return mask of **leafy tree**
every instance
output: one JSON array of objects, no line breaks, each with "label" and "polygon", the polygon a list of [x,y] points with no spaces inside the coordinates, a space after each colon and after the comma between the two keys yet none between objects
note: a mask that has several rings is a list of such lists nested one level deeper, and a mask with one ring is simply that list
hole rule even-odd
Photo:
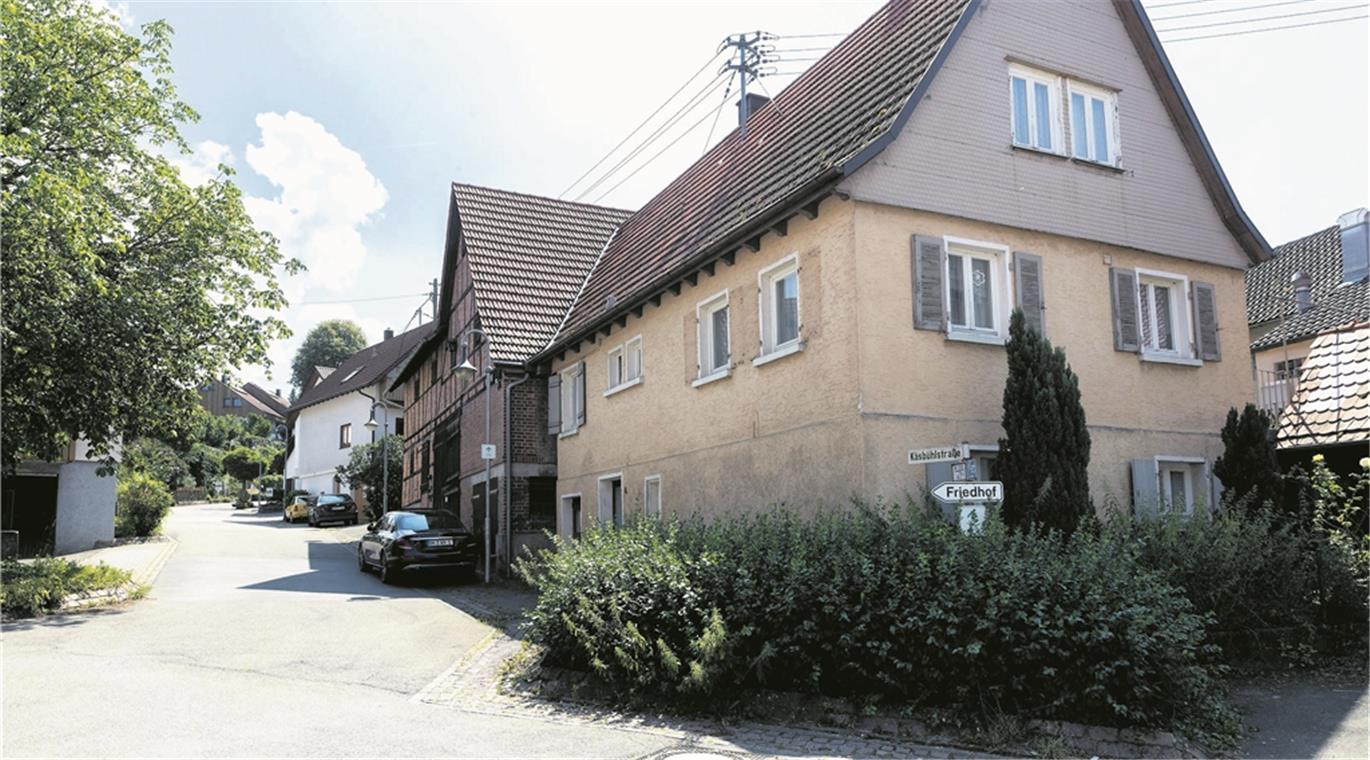
[{"label": "leafy tree", "polygon": [[292,383],[296,389],[302,389],[315,366],[337,367],[346,359],[367,346],[366,337],[360,326],[350,320],[337,319],[322,321],[310,331],[297,351],[292,363]]},{"label": "leafy tree", "polygon": [[178,453],[173,447],[162,441],[151,438],[138,438],[123,447],[120,457],[120,475],[139,473],[145,474],[165,484],[168,489],[175,490],[191,473],[191,467]]},{"label": "leafy tree", "polygon": [[1065,353],[1035,331],[1026,327],[1021,310],[1015,310],[1010,321],[1010,338],[1007,344],[1008,376],[1003,398],[1003,426],[1005,431],[995,469],[996,477],[1004,482],[1005,500],[1002,509],[1005,523],[1021,528],[1031,525],[1060,530],[1067,535],[1074,531],[1081,519],[1092,513],[1087,474],[1091,445],[1080,395],[1078,380],[1068,364]]},{"label": "leafy tree", "polygon": [[[388,493],[388,507],[393,510],[400,506],[402,495],[403,438],[397,435],[389,435],[382,441],[362,445],[353,448],[348,464],[337,468],[340,479],[350,488],[362,487],[367,504],[366,508],[371,518],[378,519],[383,512],[382,492]],[[388,492],[383,489],[386,466],[388,469]],[[388,456],[382,457],[383,448]]]},{"label": "leafy tree", "polygon": [[199,403],[197,386],[244,363],[265,363],[268,344],[289,331],[271,312],[286,304],[276,279],[278,270],[297,271],[298,262],[284,261],[273,237],[256,229],[227,170],[199,187],[188,187],[163,152],[189,152],[178,128],[198,115],[178,98],[171,81],[171,29],[163,20],[143,25],[139,36],[124,32],[111,14],[84,0],[7,0],[0,4],[0,91],[5,95],[0,120],[0,223],[5,237],[0,269],[6,297],[0,320],[0,356],[3,466],[9,471],[22,457],[56,458],[70,439],[84,436],[107,462],[111,443],[119,438],[155,434],[186,418]]},{"label": "leafy tree", "polygon": [[1232,503],[1240,500],[1254,509],[1282,502],[1283,482],[1272,436],[1272,420],[1268,414],[1251,403],[1247,403],[1239,414],[1235,407],[1229,410],[1221,435],[1225,451],[1214,463],[1213,472],[1224,485],[1226,498]]},{"label": "leafy tree", "polygon": [[222,461],[223,472],[244,484],[257,478],[265,472],[265,463],[260,453],[256,450],[244,446],[240,446],[225,454]]}]

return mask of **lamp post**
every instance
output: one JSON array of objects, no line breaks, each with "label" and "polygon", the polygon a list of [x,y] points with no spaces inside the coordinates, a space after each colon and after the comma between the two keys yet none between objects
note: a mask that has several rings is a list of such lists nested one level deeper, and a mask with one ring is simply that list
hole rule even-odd
[{"label": "lamp post", "polygon": [[[484,450],[490,443],[491,435],[491,387],[492,367],[487,366],[483,373],[485,405],[484,440],[482,454],[485,464],[485,477],[483,490],[484,516],[484,583],[489,584],[491,577],[491,557],[492,541],[490,525],[491,521],[490,484],[492,458],[486,458]],[[473,378],[478,370],[470,360],[470,340],[473,335],[479,334],[483,344],[488,340],[486,334],[478,328],[469,328],[459,340],[465,345],[467,356],[454,371],[457,376],[467,379]]]},{"label": "lamp post", "polygon": [[371,406],[369,418],[364,425],[367,429],[374,432],[378,426],[375,416],[375,410],[379,405],[385,414],[385,424],[382,430],[382,514],[388,512],[388,473],[389,469],[388,456],[388,410],[378,396]]}]

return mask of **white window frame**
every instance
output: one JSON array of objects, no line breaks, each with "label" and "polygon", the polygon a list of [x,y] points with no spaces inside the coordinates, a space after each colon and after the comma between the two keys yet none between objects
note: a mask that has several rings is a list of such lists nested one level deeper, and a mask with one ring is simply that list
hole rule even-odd
[{"label": "white window frame", "polygon": [[[948,339],[1002,345],[1008,338],[1008,316],[1011,312],[1012,292],[1010,288],[1009,247],[993,243],[946,236],[944,242],[946,253],[943,271],[943,302],[947,307],[946,326]],[[951,259],[953,255],[962,257],[969,273],[969,259],[990,259],[993,280],[991,290],[994,327],[989,329],[953,324],[951,315],[950,274]],[[966,316],[970,316],[973,305],[968,286],[965,295]],[[969,286],[969,278],[963,278],[963,283]]]},{"label": "white window frame", "polygon": [[1189,278],[1182,274],[1142,268],[1135,268],[1137,286],[1147,285],[1153,287],[1162,286],[1172,291],[1170,300],[1172,337],[1175,346],[1173,350],[1160,349],[1147,344],[1143,324],[1143,309],[1147,312],[1155,339],[1155,320],[1154,299],[1143,299],[1139,291],[1136,298],[1137,308],[1137,330],[1142,360],[1196,366],[1202,366],[1202,360],[1197,357],[1190,300]]},{"label": "white window frame", "polygon": [[[607,356],[607,387],[603,394],[605,398],[627,389],[641,384],[643,379],[643,364],[642,337],[638,335],[611,349]],[[637,372],[633,375],[633,357],[636,351]]]},{"label": "white window frame", "polygon": [[[1009,123],[1011,144],[1019,148],[1056,155],[1070,155],[1064,141],[1061,99],[1061,76],[1017,63],[1009,63],[1008,90],[1010,119]],[[1050,132],[1052,148],[1048,150],[1037,145],[1036,141],[1039,131],[1038,116],[1036,112],[1033,83],[1044,84],[1048,87]],[[1028,124],[1028,143],[1018,141],[1014,126],[1016,121],[1012,81],[1016,78],[1024,79],[1027,88]]]},{"label": "white window frame", "polygon": [[559,519],[559,533],[563,538],[570,539],[576,534],[578,526],[572,523],[574,515],[571,508],[571,499],[581,499],[581,516],[583,521],[585,510],[584,498],[581,492],[561,494],[559,498],[559,508],[560,516],[565,518],[565,529],[561,530],[562,525]]},{"label": "white window frame", "polygon": [[727,328],[729,348],[727,361],[720,367],[712,367],[712,361],[714,345],[713,326],[713,314],[721,309],[730,309],[729,293],[725,290],[699,302],[696,307],[698,377],[693,383],[694,387],[725,378],[731,375],[733,342],[731,338],[732,316],[729,311]]},{"label": "white window frame", "polygon": [[[1121,153],[1118,108],[1118,92],[1068,78],[1065,116],[1071,132],[1070,146],[1066,154],[1079,161],[1083,161],[1115,167],[1119,165]],[[1079,93],[1083,98],[1088,110],[1090,98],[1096,98],[1104,102],[1106,112],[1105,127],[1107,131],[1107,142],[1109,153],[1107,160],[1099,160],[1092,155],[1095,135],[1092,115],[1087,111],[1085,115],[1085,144],[1087,156],[1082,158],[1075,151],[1076,141],[1080,136],[1075,133],[1075,119],[1073,95]]]},{"label": "white window frame", "polygon": [[[597,493],[596,518],[599,522],[618,526],[614,519],[612,508],[612,488],[611,481],[615,480],[619,481],[620,499],[624,498],[626,494],[623,487],[623,474],[621,471],[600,476],[597,480]],[[626,524],[626,503],[623,507],[623,516]],[[582,499],[582,516],[584,513],[584,503]],[[606,503],[608,507],[608,515],[605,514]]]},{"label": "white window frame", "polygon": [[[643,511],[645,516],[654,519],[660,519],[662,515],[662,478],[660,474],[655,474],[644,477],[643,486]],[[648,487],[650,483],[656,483],[657,502],[655,515],[651,511],[648,496]]]},{"label": "white window frame", "polygon": [[559,437],[568,437],[577,433],[579,429],[579,411],[577,407],[583,394],[578,392],[575,385],[577,381],[584,383],[584,375],[580,363],[576,362],[561,372],[561,424]]},{"label": "white window frame", "polygon": [[1182,512],[1183,517],[1193,517],[1197,501],[1197,488],[1204,488],[1206,505],[1210,511],[1214,507],[1209,501],[1211,496],[1209,492],[1210,476],[1207,459],[1200,457],[1177,455],[1158,455],[1154,457],[1157,487],[1157,497],[1166,507],[1168,512],[1174,510],[1170,505],[1169,473],[1177,471],[1182,472],[1185,478],[1187,503]]},{"label": "white window frame", "polygon": [[[753,366],[760,366],[803,349],[802,293],[798,252],[785,257],[758,272],[758,306],[761,350],[759,356],[753,360]],[[795,275],[796,321],[796,332],[795,337],[782,343],[778,342],[778,305],[774,296],[774,283],[790,275]]]}]

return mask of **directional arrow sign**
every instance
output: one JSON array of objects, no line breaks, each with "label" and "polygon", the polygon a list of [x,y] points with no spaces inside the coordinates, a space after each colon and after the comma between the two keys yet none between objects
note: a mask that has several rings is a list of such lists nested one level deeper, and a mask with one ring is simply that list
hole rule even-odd
[{"label": "directional arrow sign", "polygon": [[1003,483],[997,481],[969,482],[946,481],[935,487],[932,491],[932,495],[942,501],[951,503],[997,501],[1003,501]]}]

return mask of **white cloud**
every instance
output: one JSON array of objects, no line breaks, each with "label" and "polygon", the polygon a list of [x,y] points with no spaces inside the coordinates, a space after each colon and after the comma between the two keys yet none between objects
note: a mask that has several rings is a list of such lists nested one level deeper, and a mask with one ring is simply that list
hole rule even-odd
[{"label": "white cloud", "polygon": [[193,186],[198,186],[218,176],[220,164],[231,165],[235,159],[229,147],[211,140],[206,140],[196,144],[189,155],[173,157],[172,162],[178,169],[184,182]]},{"label": "white cloud", "polygon": [[300,259],[309,269],[308,282],[331,292],[342,292],[353,285],[367,254],[360,231],[384,206],[389,196],[380,182],[367,168],[360,154],[349,148],[314,119],[292,111],[285,114],[261,113],[255,120],[262,133],[260,144],[247,146],[245,157],[249,166],[281,190],[275,198],[245,197],[244,204],[256,223],[280,238],[283,254]]},{"label": "white cloud", "polygon": [[118,0],[85,0],[85,2],[96,9],[110,14],[115,21],[124,27],[133,27],[135,20],[128,3]]}]

